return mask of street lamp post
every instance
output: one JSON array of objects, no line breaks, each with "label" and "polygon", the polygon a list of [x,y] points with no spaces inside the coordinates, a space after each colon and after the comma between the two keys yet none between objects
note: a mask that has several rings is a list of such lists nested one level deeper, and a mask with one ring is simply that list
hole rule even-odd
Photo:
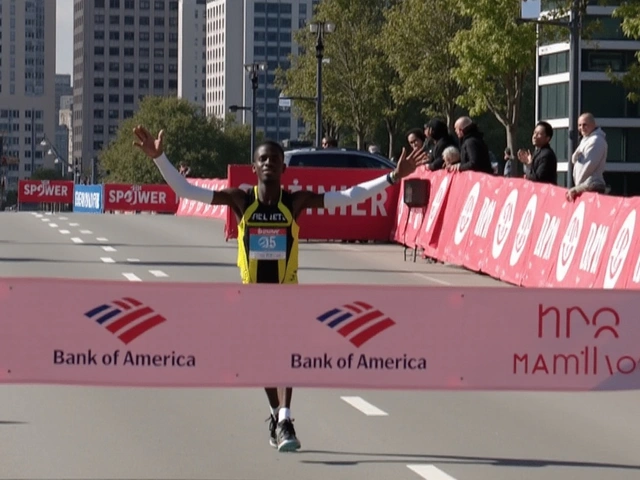
[{"label": "street lamp post", "polygon": [[257,91],[259,83],[259,78],[258,76],[259,72],[264,72],[267,68],[267,64],[258,62],[259,63],[245,64],[244,66],[245,70],[249,73],[250,77],[252,93],[251,106],[249,109],[252,113],[251,128],[251,157],[253,157],[255,149],[257,115]]},{"label": "street lamp post", "polygon": [[45,134],[39,144],[43,147],[49,147],[49,152],[56,156],[56,163],[61,162],[61,174],[63,179],[67,178],[66,177],[66,171],[65,166],[66,162],[65,158],[61,156],[55,147],[53,143],[49,141],[48,137]]},{"label": "street lamp post", "polygon": [[580,111],[580,99],[579,95],[580,77],[580,44],[582,28],[582,0],[572,0],[569,19],[568,21],[545,20],[524,18],[520,18],[516,21],[523,23],[534,23],[540,25],[551,25],[564,27],[569,29],[570,35],[569,43],[570,45],[570,70],[569,75],[570,79],[569,90],[569,124],[568,128],[569,138],[567,152],[567,173],[566,184],[567,188],[573,187],[573,168],[571,158],[578,145],[578,137],[577,124]]},{"label": "street lamp post", "polygon": [[321,143],[323,131],[322,126],[322,67],[324,52],[324,37],[325,33],[332,33],[335,29],[335,24],[328,22],[310,23],[310,31],[316,34],[316,54],[317,64],[316,105],[316,147],[321,148]]}]

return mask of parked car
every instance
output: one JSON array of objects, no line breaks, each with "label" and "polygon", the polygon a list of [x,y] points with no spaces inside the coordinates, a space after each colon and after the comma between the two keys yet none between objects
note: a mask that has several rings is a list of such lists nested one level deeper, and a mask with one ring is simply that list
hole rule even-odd
[{"label": "parked car", "polygon": [[285,165],[293,167],[322,167],[345,168],[370,168],[391,170],[395,169],[395,164],[389,160],[379,155],[370,154],[363,151],[343,149],[319,149],[311,148],[285,151]]}]

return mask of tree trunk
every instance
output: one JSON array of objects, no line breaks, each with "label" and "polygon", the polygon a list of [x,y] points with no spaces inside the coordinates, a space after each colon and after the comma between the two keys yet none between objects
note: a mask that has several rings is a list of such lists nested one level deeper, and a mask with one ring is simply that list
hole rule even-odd
[{"label": "tree trunk", "polygon": [[397,128],[397,121],[394,119],[386,118],[385,123],[387,130],[389,142],[388,151],[388,157],[389,159],[393,158],[394,150],[394,138]]}]

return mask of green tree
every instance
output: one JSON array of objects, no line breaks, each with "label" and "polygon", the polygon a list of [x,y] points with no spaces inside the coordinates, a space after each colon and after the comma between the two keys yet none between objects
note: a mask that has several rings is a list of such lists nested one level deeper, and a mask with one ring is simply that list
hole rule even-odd
[{"label": "green tree", "polygon": [[63,178],[61,173],[59,169],[48,169],[40,167],[33,172],[31,176],[31,180],[60,180]]},{"label": "green tree", "polygon": [[99,155],[100,161],[101,177],[106,182],[117,182],[137,184],[148,183],[165,183],[155,165],[132,144],[134,140],[133,129],[135,125],[144,125],[154,136],[161,130],[165,130],[165,150],[167,155],[176,166],[182,161],[191,168],[191,176],[203,178],[225,178],[227,165],[231,163],[248,163],[250,158],[248,127],[235,125],[230,119],[207,118],[202,113],[200,107],[178,98],[149,96],[144,99],[135,115],[121,123],[116,137]]},{"label": "green tree", "polygon": [[459,66],[457,55],[452,52],[450,45],[457,32],[469,25],[468,19],[462,15],[450,0],[404,0],[388,10],[386,16],[387,21],[380,36],[382,48],[393,67],[398,73],[399,81],[395,82],[393,92],[396,101],[418,99],[428,105],[424,113],[432,115],[441,115],[445,117],[449,126],[453,126],[458,97],[465,93],[466,88],[452,75],[453,70]]},{"label": "green tree", "polygon": [[[313,21],[330,22],[336,26],[335,31],[325,37],[325,58],[329,60],[323,67],[323,115],[337,128],[347,127],[353,130],[358,148],[363,148],[365,139],[383,118],[385,81],[391,76],[378,74],[386,59],[374,40],[384,24],[384,10],[389,0],[324,0],[318,6]],[[296,32],[295,39],[302,48],[302,54],[291,57],[291,68],[278,74],[277,84],[287,96],[315,97],[316,71],[317,61],[315,55],[316,35],[307,29]],[[297,101],[296,108],[306,121],[312,122],[315,117],[315,106]]]},{"label": "green tree", "polygon": [[489,110],[506,130],[506,145],[514,151],[526,75],[528,71],[535,62],[536,33],[535,26],[531,24],[518,25],[516,21],[520,14],[520,2],[515,0],[458,0],[460,11],[472,19],[471,28],[458,31],[451,44],[452,50],[458,57],[460,64],[454,71],[454,76],[467,90],[459,99],[460,104],[468,108],[471,115],[479,115]]}]

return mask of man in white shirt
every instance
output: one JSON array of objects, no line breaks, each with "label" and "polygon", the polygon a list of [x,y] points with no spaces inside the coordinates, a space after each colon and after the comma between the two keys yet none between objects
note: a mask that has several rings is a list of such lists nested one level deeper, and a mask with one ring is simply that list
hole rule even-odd
[{"label": "man in white shirt", "polygon": [[597,126],[594,116],[589,113],[584,113],[579,117],[578,124],[578,129],[582,137],[581,141],[579,145],[572,156],[571,161],[573,165],[573,178],[575,186],[567,191],[566,195],[567,201],[572,201],[584,192],[588,191],[601,193],[605,193],[606,185],[604,178],[608,148],[605,132],[601,128]]}]

